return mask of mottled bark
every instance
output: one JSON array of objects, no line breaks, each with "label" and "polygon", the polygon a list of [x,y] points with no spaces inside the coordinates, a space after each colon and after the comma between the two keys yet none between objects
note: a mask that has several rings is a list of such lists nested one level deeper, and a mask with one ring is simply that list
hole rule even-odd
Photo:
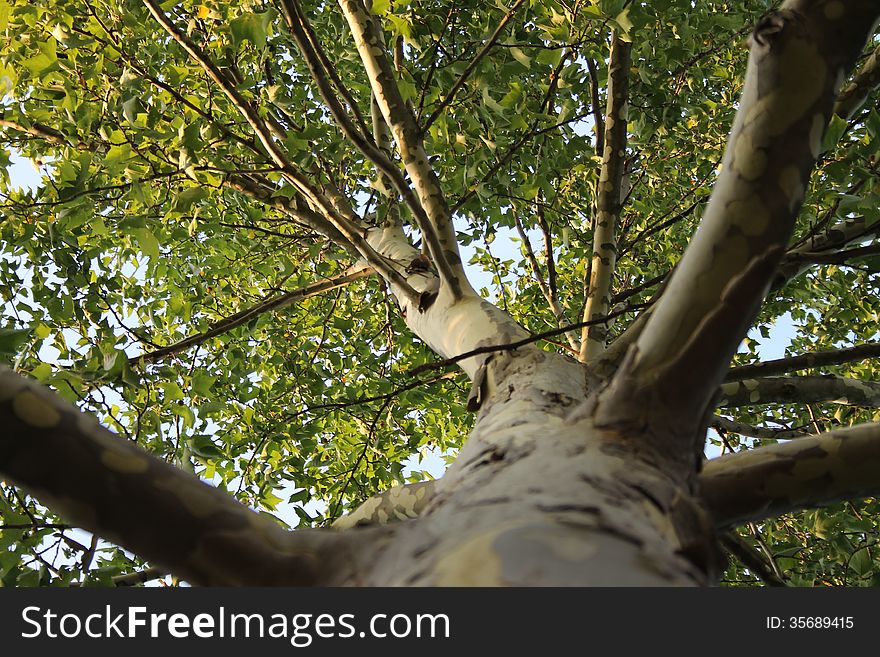
[{"label": "mottled bark", "polygon": [[777,377],[744,380],[722,384],[717,408],[776,403],[806,403],[829,402],[858,406],[876,407],[880,405],[880,384],[872,382],[829,375],[823,376]]},{"label": "mottled bark", "polygon": [[629,441],[595,427],[590,416],[580,411],[585,392],[582,367],[563,357],[539,352],[510,355],[494,375],[505,385],[482,409],[468,442],[445,476],[434,484],[434,494],[418,521],[397,524],[395,539],[375,565],[369,583],[403,585],[691,585],[713,582],[719,562],[710,525],[677,462],[643,441]]},{"label": "mottled bark", "polygon": [[760,377],[768,377],[808,369],[837,365],[880,357],[880,342],[857,345],[846,348],[814,352],[748,365],[736,367],[729,370],[724,379],[729,382]]},{"label": "mottled bark", "polygon": [[866,101],[870,93],[880,85],[880,45],[868,57],[856,76],[842,89],[834,108],[834,113],[846,120],[851,119]]},{"label": "mottled bark", "polygon": [[[751,38],[751,53],[740,104],[726,150],[722,168],[700,226],[636,342],[629,351],[611,385],[600,397],[598,415],[605,426],[627,427],[652,426],[654,431],[678,432],[695,452],[715,393],[742,338],[755,317],[790,238],[813,167],[821,152],[822,140],[841,81],[855,61],[876,22],[880,9],[875,1],[789,0],[757,25]],[[665,419],[656,409],[665,408]]]},{"label": "mottled bark", "polygon": [[[612,39],[608,76],[607,107],[604,119],[605,132],[602,165],[596,191],[597,207],[593,235],[593,251],[582,321],[589,321],[607,315],[610,307],[611,285],[617,259],[617,228],[623,201],[621,188],[625,165],[629,92],[629,74],[632,45],[615,32]],[[597,324],[584,329],[581,338],[580,361],[587,362],[594,359],[604,351],[608,329],[607,325]]]},{"label": "mottled bark", "polygon": [[[699,475],[706,425],[729,361],[756,312],[785,250],[839,85],[880,12],[876,0],[790,0],[756,27],[745,88],[721,175],[699,231],[654,310],[638,323],[619,368],[587,367],[563,356],[542,352],[532,344],[462,359],[459,364],[474,383],[467,406],[479,411],[473,431],[447,475],[432,485],[389,492],[331,530],[286,531],[216,490],[144,452],[14,373],[0,373],[0,472],[74,523],[120,544],[198,584],[523,585],[698,585],[715,583],[721,566],[714,527],[880,490],[880,440],[874,424],[712,460]],[[361,1],[340,0],[376,98],[438,241],[431,247],[439,272],[423,266],[400,225],[366,229],[345,213],[345,203],[321,195],[288,163],[258,113],[151,0],[142,0],[170,35],[201,65],[245,117],[286,178],[317,208],[318,218],[352,244],[389,284],[409,328],[444,358],[530,337],[511,317],[476,295],[462,274],[448,204],[422,146],[417,124],[398,91],[382,41]],[[377,527],[338,527],[383,519],[383,514],[418,518]],[[620,202],[611,188],[601,190]]]},{"label": "mottled bark", "polygon": [[434,495],[435,481],[431,480],[394,487],[380,494],[370,498],[352,512],[337,519],[333,524],[334,529],[346,529],[357,526],[378,525],[419,517]]},{"label": "mottled bark", "polygon": [[370,541],[359,546],[364,534],[339,535],[315,531],[287,532],[268,518],[250,510],[229,496],[114,434],[43,387],[0,366],[0,473],[74,524],[126,548],[189,581],[208,585],[304,585],[349,581],[360,565],[368,561]]},{"label": "mottled bark", "polygon": [[716,526],[727,526],[762,519],[805,508],[823,505],[846,499],[856,499],[880,494],[880,424],[865,424],[763,448],[720,457],[706,463],[701,478],[701,487]]}]

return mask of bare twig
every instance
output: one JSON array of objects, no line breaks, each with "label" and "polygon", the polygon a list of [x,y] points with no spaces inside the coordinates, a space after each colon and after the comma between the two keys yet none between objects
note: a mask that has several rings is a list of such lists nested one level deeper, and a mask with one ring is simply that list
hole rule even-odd
[{"label": "bare twig", "polygon": [[203,343],[212,338],[234,329],[265,313],[276,311],[289,305],[315,295],[341,287],[355,281],[370,276],[375,272],[371,269],[364,269],[349,273],[325,280],[282,294],[271,297],[259,303],[216,322],[207,330],[167,346],[129,358],[129,364],[133,367],[148,363],[154,363],[166,357],[176,354]]},{"label": "bare twig", "polygon": [[872,342],[835,350],[820,351],[733,368],[728,371],[724,381],[730,382],[759,377],[773,376],[800,370],[837,365],[880,357],[880,343]]},{"label": "bare twig", "polygon": [[516,0],[507,13],[503,16],[495,30],[482,48],[478,51],[459,76],[448,92],[432,112],[422,123],[421,127],[422,133],[426,132],[453,100],[457,93],[470,77],[478,65],[482,61],[499,39],[508,23],[526,0]]}]

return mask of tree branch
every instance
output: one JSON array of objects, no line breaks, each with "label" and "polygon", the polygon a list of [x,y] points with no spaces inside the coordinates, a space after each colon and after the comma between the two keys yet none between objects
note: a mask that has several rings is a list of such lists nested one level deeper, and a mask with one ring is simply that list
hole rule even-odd
[{"label": "tree branch", "polygon": [[[291,30],[296,30],[294,36],[298,45],[306,58],[308,66],[316,82],[323,86],[326,80],[325,75],[329,77],[339,94],[345,101],[354,116],[362,135],[369,135],[370,131],[357,103],[344,84],[335,67],[323,49],[300,4],[295,0],[281,0],[283,14]],[[327,88],[329,98],[335,99],[335,95]],[[324,80],[319,81],[315,76],[316,70]],[[325,92],[319,88],[323,98]],[[303,47],[309,52],[307,57]]]},{"label": "tree branch", "polygon": [[350,283],[374,274],[374,270],[368,268],[345,274],[311,284],[307,286],[268,298],[257,304],[227,317],[214,323],[204,332],[188,337],[173,344],[130,358],[128,363],[133,367],[148,363],[154,363],[168,356],[176,354],[203,343],[212,338],[234,329],[265,313],[275,311],[312,296],[344,286]]},{"label": "tree branch", "polygon": [[[329,71],[332,67],[321,54],[315,37],[301,7],[296,0],[281,0],[287,23],[302,53],[322,97],[327,104],[332,116],[345,135],[376,167],[383,179],[388,180],[410,209],[421,231],[433,260],[442,274],[446,265],[446,260],[440,240],[423,207],[401,172],[389,157],[390,149],[383,148],[352,124],[334,94],[329,82]],[[446,274],[453,276],[452,271],[446,267]],[[372,101],[377,103],[374,92]]]},{"label": "tree branch", "polygon": [[161,569],[151,567],[144,570],[123,575],[116,576],[111,579],[115,587],[124,587],[133,586],[162,578],[169,573]]},{"label": "tree branch", "polygon": [[706,462],[699,479],[702,495],[718,527],[728,527],[776,516],[789,512],[829,504],[846,499],[857,499],[880,494],[880,423],[871,423],[827,432],[819,435],[724,456]]},{"label": "tree branch", "polygon": [[[549,287],[542,274],[530,241],[517,214],[514,214],[515,224],[522,241],[524,250],[535,280],[549,305],[557,321],[557,327],[566,327],[570,325],[558,300],[553,288]],[[579,350],[579,344],[576,337],[571,333],[564,334],[573,350]],[[545,239],[549,240],[549,234],[545,234]],[[549,270],[552,263],[548,263]]]},{"label": "tree branch", "polygon": [[726,532],[720,536],[721,544],[733,557],[737,559],[757,577],[770,586],[783,587],[787,585],[774,571],[771,565],[766,562],[763,556],[742,537],[734,532]]},{"label": "tree branch", "polygon": [[725,377],[725,381],[730,382],[759,377],[774,376],[800,370],[838,365],[880,357],[880,342],[872,342],[841,349],[820,351],[748,365],[731,368]]},{"label": "tree branch", "polygon": [[516,0],[509,10],[502,18],[493,33],[480,50],[471,60],[459,76],[448,92],[432,112],[422,123],[421,130],[422,134],[426,133],[431,126],[454,99],[457,93],[470,77],[476,68],[498,41],[508,23],[526,0]]},{"label": "tree branch", "polygon": [[596,324],[605,323],[620,316],[633,311],[636,307],[630,306],[612,312],[605,316],[584,322],[577,323],[567,326],[532,335],[517,341],[509,343],[479,347],[455,356],[441,360],[423,364],[410,370],[407,374],[414,375],[422,372],[449,366],[474,356],[516,349],[523,346],[542,340]]},{"label": "tree branch", "polygon": [[17,121],[0,118],[0,127],[7,128],[49,141],[56,144],[67,144],[68,142],[62,133],[44,124],[37,122],[32,123],[29,125],[25,125]]},{"label": "tree branch", "polygon": [[809,432],[787,429],[775,429],[768,427],[757,427],[741,422],[736,421],[728,418],[715,415],[710,421],[709,426],[721,432],[727,432],[749,437],[768,440],[789,440],[806,436]]},{"label": "tree branch", "polygon": [[834,113],[845,120],[850,120],[862,106],[871,92],[880,86],[880,46],[878,46],[869,56],[860,70],[846,86],[840,92],[834,107]]},{"label": "tree branch", "polygon": [[777,377],[754,379],[747,379],[722,384],[720,388],[721,397],[717,403],[718,408],[777,403],[804,403],[831,402],[856,406],[875,407],[880,406],[880,383],[829,375],[823,376]]},{"label": "tree branch", "polygon": [[590,79],[591,105],[594,122],[595,150],[597,155],[604,160],[604,139],[605,131],[604,118],[601,108],[601,101],[599,93],[598,74],[595,61],[591,58],[587,58],[587,65]]},{"label": "tree branch", "polygon": [[257,137],[272,159],[283,171],[290,172],[294,169],[286,155],[275,142],[270,129],[265,123],[252,103],[239,92],[234,83],[212,60],[205,52],[180,29],[174,23],[164,12],[155,0],[141,0],[148,11],[159,24],[172,38],[207,74],[249,124]]},{"label": "tree branch", "polygon": [[778,290],[790,281],[809,269],[816,261],[817,256],[826,254],[830,257],[846,251],[837,251],[859,240],[875,234],[880,230],[880,224],[868,226],[865,217],[855,217],[842,220],[825,229],[822,233],[807,240],[802,244],[789,250],[774,276],[771,286],[771,291]]},{"label": "tree branch", "polygon": [[874,255],[880,254],[880,244],[875,243],[866,246],[825,253],[807,252],[792,253],[785,259],[791,262],[796,263],[843,265],[852,260],[856,260]]},{"label": "tree branch", "polygon": [[[597,190],[597,213],[593,235],[593,255],[582,320],[587,321],[607,314],[610,306],[611,286],[617,255],[617,230],[623,200],[621,190],[625,164],[625,152],[627,140],[627,119],[629,92],[629,74],[631,54],[631,43],[624,41],[616,31],[612,35],[612,40],[609,67],[603,157]],[[607,326],[596,324],[584,329],[581,336],[580,361],[587,362],[596,358],[605,350]]]},{"label": "tree branch", "polygon": [[339,5],[353,35],[357,49],[368,75],[371,87],[384,118],[392,133],[405,168],[415,185],[416,194],[428,221],[421,228],[432,258],[439,271],[441,281],[448,286],[454,298],[461,298],[465,285],[469,286],[461,261],[451,214],[439,180],[431,165],[425,152],[420,130],[410,109],[403,99],[383,42],[375,24],[360,0],[339,0]]},{"label": "tree branch", "polygon": [[397,521],[418,517],[422,511],[432,499],[436,480],[431,480],[393,487],[377,495],[371,497],[349,514],[341,517],[332,523],[333,529],[347,529],[358,526],[377,525],[382,525]]},{"label": "tree branch", "polygon": [[[880,13],[880,5],[872,0],[852,0],[838,16],[830,18],[820,0],[786,0],[780,10],[767,16],[754,28],[744,89],[719,176],[700,225],[642,333],[598,403],[597,421],[600,426],[626,424],[676,427],[677,435],[690,434],[681,422],[691,425],[694,449],[716,385],[720,384],[740,341],[756,315],[789,241],[835,100],[837,80],[853,65]],[[645,414],[660,407],[663,418],[653,411],[650,420]]]},{"label": "tree branch", "polygon": [[310,202],[319,209],[324,218],[356,248],[360,255],[383,277],[397,285],[411,301],[418,297],[401,274],[372,249],[356,224],[358,218],[354,215],[342,216],[329,200],[314,187],[291,163],[284,152],[275,142],[270,129],[261,118],[256,108],[238,90],[235,85],[201,48],[176,26],[172,20],[164,13],[155,0],[142,0],[150,13],[163,28],[208,75],[230,100],[235,108],[246,120],[267,152],[280,169],[283,176]]},{"label": "tree branch", "polygon": [[311,530],[288,532],[269,519],[242,506],[229,495],[176,468],[108,430],[39,385],[2,366],[0,370],[0,420],[5,428],[0,434],[0,475],[25,489],[74,524],[130,550],[190,582],[211,585],[308,585],[338,581],[353,570],[346,561],[360,556],[349,553],[345,545],[353,539],[340,535]]}]

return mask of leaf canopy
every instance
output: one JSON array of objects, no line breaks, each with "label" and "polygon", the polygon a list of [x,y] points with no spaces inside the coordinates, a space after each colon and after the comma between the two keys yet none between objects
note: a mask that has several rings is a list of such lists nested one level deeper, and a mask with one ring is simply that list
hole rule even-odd
[{"label": "leaf canopy", "polygon": [[[469,385],[460,373],[413,376],[410,371],[436,357],[408,331],[390,294],[376,277],[360,279],[248,317],[237,325],[163,358],[140,357],[204,331],[272,297],[343,276],[354,263],[349,253],[278,208],[295,194],[228,97],[135,0],[44,0],[28,3],[0,0],[0,164],[27,157],[39,170],[39,185],[28,189],[0,168],[0,295],[0,357],[100,418],[104,425],[290,524],[322,526],[391,485],[427,477],[413,455],[453,455],[473,423],[464,405]],[[476,57],[510,7],[461,0],[373,0],[397,63],[399,86],[420,120],[432,119],[424,141],[451,205],[476,285],[534,334],[557,327],[558,319],[544,297],[516,227],[519,222],[545,278],[549,238],[560,306],[567,321],[580,321],[590,258],[600,158],[595,121],[604,109],[611,29],[632,42],[626,196],[611,300],[628,310],[610,329],[617,336],[651,300],[694,232],[718,169],[742,85],[749,29],[771,6],[770,2],[592,0],[587,2],[532,1],[518,10],[485,56]],[[163,3],[175,23],[213,60],[263,119],[280,126],[280,140],[291,161],[321,186],[335,185],[369,221],[382,222],[393,206],[371,165],[335,126],[276,5],[269,1]],[[771,294],[734,364],[752,363],[781,341],[791,355],[876,340],[880,302],[877,255],[849,263],[816,265]],[[810,511],[744,528],[746,539],[772,554],[792,584],[879,584],[877,503],[869,501]],[[850,120],[835,118],[797,227],[796,245],[851,217],[865,222],[861,247],[876,244],[880,116],[873,100]],[[0,502],[0,528],[0,579],[4,585],[65,585],[84,573],[92,585],[141,567],[130,555],[103,542],[91,567],[80,549],[47,523],[59,522],[33,500],[4,485]],[[370,87],[336,3],[305,3],[317,39],[362,114],[369,115]],[[820,429],[880,419],[877,409],[823,403],[762,405],[731,409],[730,418],[752,426]],[[876,359],[821,370],[871,381],[879,376]],[[762,441],[733,433],[711,433],[716,449],[746,449]],[[734,561],[725,577],[730,583],[754,584],[754,575]],[[542,343],[549,350],[568,348],[561,338]],[[38,552],[55,544],[59,559]],[[769,340],[775,322],[783,336]]]}]

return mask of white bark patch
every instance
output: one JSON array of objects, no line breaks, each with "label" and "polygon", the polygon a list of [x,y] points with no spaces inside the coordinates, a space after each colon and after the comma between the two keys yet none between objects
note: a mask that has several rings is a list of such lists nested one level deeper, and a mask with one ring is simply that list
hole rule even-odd
[{"label": "white bark patch", "polygon": [[810,149],[813,158],[818,158],[822,152],[822,146],[826,123],[825,118],[821,113],[817,113],[813,118],[809,138]]},{"label": "white bark patch", "polygon": [[842,17],[845,12],[844,3],[837,0],[826,3],[824,10],[824,14],[827,19],[832,20],[836,20]]},{"label": "white bark patch", "polygon": [[61,415],[51,404],[48,400],[36,394],[30,390],[23,390],[14,397],[12,404],[13,411],[18,418],[28,425],[39,428],[50,428],[59,424],[61,420]]},{"label": "white bark patch", "polygon": [[[422,312],[403,301],[407,326],[436,352],[445,358],[454,357],[478,347],[509,343],[527,337],[527,333],[505,312],[480,298],[466,281],[462,281],[463,297],[456,299],[447,285],[437,289],[438,296],[430,306]],[[419,257],[420,252],[411,245],[399,227],[370,230],[366,238],[373,248],[383,256],[399,263],[401,268]],[[416,272],[408,276],[407,281],[418,292],[435,291],[436,276],[429,272]],[[479,356],[463,360],[458,364],[472,379],[486,356]],[[400,301],[402,298],[392,285],[392,290]]]},{"label": "white bark patch", "polygon": [[801,203],[804,197],[805,189],[800,172],[796,166],[791,165],[784,168],[779,175],[779,186],[788,201],[790,211],[794,211]]},{"label": "white bark patch", "polygon": [[766,172],[767,162],[766,154],[754,143],[751,135],[747,134],[742,134],[736,141],[734,148],[734,157],[732,165],[742,178],[751,181],[756,180]]},{"label": "white bark patch", "polygon": [[492,547],[494,541],[497,536],[505,528],[496,528],[494,531],[477,536],[442,557],[437,563],[434,569],[435,579],[435,586],[497,586],[502,583],[501,578],[502,569],[500,560]]},{"label": "white bark patch", "polygon": [[145,457],[130,453],[106,450],[102,452],[100,458],[103,465],[116,472],[124,474],[140,474],[146,472],[149,468],[149,460]]}]

